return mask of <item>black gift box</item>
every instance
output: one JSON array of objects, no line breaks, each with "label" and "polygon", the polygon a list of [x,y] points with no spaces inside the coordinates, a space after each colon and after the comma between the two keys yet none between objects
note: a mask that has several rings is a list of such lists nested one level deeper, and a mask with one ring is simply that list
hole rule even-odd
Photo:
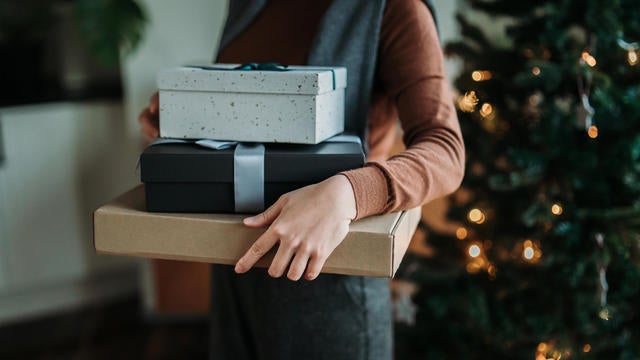
[{"label": "black gift box", "polygon": [[[140,157],[141,180],[145,185],[147,212],[196,212],[229,213],[235,212],[234,186],[234,149],[218,150],[207,149],[194,144],[159,144],[148,147]],[[314,145],[276,144],[265,144],[264,165],[264,200],[265,208],[271,205],[283,194],[307,185],[319,182],[342,171],[362,167],[365,159],[361,144],[349,142],[325,142]]]}]

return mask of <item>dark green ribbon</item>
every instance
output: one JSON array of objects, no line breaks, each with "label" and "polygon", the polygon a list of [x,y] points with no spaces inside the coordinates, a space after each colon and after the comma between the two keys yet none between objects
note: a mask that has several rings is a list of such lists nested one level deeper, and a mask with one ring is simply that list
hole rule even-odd
[{"label": "dark green ribbon", "polygon": [[232,71],[236,70],[249,71],[253,70],[260,71],[289,71],[288,66],[273,62],[271,63],[257,63],[253,62],[249,63],[243,64],[233,68],[224,68],[211,66],[188,65],[184,67],[193,68],[208,70]]},{"label": "dark green ribbon", "polygon": [[287,71],[290,70],[286,68],[289,66],[273,62],[271,63],[257,63],[251,62],[253,63],[248,63],[235,67],[234,70],[248,70],[271,71]]},{"label": "dark green ribbon", "polygon": [[[243,64],[233,68],[223,68],[212,66],[186,65],[185,67],[206,70],[235,71],[237,70],[246,71],[290,71],[287,65],[282,65],[282,64],[273,62],[269,63],[258,63],[253,62],[249,63]],[[332,87],[335,91],[336,87],[336,82],[335,73],[334,69],[321,69],[319,68],[315,69],[310,67],[305,70],[314,70],[331,71],[332,77]]]}]

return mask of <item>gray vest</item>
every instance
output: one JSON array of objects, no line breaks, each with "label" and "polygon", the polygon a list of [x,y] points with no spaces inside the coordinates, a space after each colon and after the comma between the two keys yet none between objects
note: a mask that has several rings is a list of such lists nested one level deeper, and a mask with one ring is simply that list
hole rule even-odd
[{"label": "gray vest", "polygon": [[[361,138],[366,139],[367,133],[367,119],[371,98],[375,73],[381,23],[386,1],[382,0],[334,0],[322,18],[308,57],[308,65],[323,66],[345,66],[348,70],[345,111],[345,130],[358,134]],[[264,7],[268,0],[230,0],[228,15],[221,41],[220,50],[225,47],[247,28]],[[425,0],[426,4],[435,16],[430,0]]]}]

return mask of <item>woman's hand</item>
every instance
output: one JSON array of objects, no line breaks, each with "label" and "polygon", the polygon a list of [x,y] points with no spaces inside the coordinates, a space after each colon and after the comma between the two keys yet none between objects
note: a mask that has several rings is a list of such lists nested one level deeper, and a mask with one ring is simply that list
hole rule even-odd
[{"label": "woman's hand", "polygon": [[148,107],[143,110],[139,116],[138,120],[140,124],[141,132],[147,141],[151,141],[158,137],[159,133],[159,96],[158,91],[151,96]]},{"label": "woman's hand", "polygon": [[356,215],[355,197],[349,180],[344,175],[336,175],[322,182],[299,189],[284,195],[274,204],[262,213],[244,219],[244,225],[252,227],[264,227],[270,225],[266,231],[251,247],[237,263],[235,269],[236,273],[244,273],[253,267],[255,263],[275,245],[279,244],[277,252],[267,272],[273,277],[281,277],[288,268],[287,278],[297,281],[306,272],[306,280],[313,280],[318,276],[327,258],[344,239],[348,232],[350,223]]}]

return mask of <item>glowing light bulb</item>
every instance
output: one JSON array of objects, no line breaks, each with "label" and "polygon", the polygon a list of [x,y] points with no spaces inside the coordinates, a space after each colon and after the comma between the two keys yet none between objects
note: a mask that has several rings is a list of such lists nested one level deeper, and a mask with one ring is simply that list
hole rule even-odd
[{"label": "glowing light bulb", "polygon": [[591,348],[591,345],[589,344],[585,344],[583,347],[582,351],[585,353],[586,353],[590,352]]},{"label": "glowing light bulb", "polygon": [[523,257],[528,260],[532,260],[534,257],[535,252],[533,248],[531,247],[525,247],[523,253]]},{"label": "glowing light bulb", "polygon": [[486,117],[492,113],[493,112],[493,108],[491,104],[489,103],[484,103],[481,108],[480,111],[481,116]]},{"label": "glowing light bulb", "polygon": [[460,240],[462,240],[466,238],[468,234],[467,229],[463,227],[459,227],[456,231],[456,237]]},{"label": "glowing light bulb", "polygon": [[468,217],[471,222],[479,223],[477,224],[483,223],[485,219],[485,215],[484,214],[480,209],[474,208],[474,209],[469,210]]},{"label": "glowing light bulb", "polygon": [[489,80],[492,78],[492,74],[490,71],[484,70],[476,70],[472,72],[471,76],[474,81],[479,82]]},{"label": "glowing light bulb", "polygon": [[471,257],[474,258],[478,257],[481,253],[481,249],[479,245],[475,244],[473,244],[468,248],[468,252]]},{"label": "glowing light bulb", "polygon": [[554,203],[551,208],[551,212],[555,215],[559,216],[560,215],[563,213],[563,209],[561,205],[557,203]]},{"label": "glowing light bulb", "polygon": [[594,67],[597,63],[596,59],[588,52],[587,51],[583,51],[582,54],[582,59],[585,63],[591,67]]},{"label": "glowing light bulb", "polygon": [[627,56],[627,60],[629,64],[629,65],[633,66],[637,64],[639,59],[638,54],[636,50],[629,50]]},{"label": "glowing light bulb", "polygon": [[495,279],[497,271],[497,268],[492,264],[490,264],[487,269],[487,273],[488,273],[491,279]]},{"label": "glowing light bulb", "polygon": [[597,126],[593,125],[589,127],[587,132],[589,137],[593,139],[597,138],[598,136],[598,130]]},{"label": "glowing light bulb", "polygon": [[457,104],[459,109],[464,112],[474,112],[479,100],[476,95],[475,91],[470,91],[461,96],[457,99]]},{"label": "glowing light bulb", "polygon": [[531,71],[534,76],[539,76],[541,72],[541,69],[539,67],[535,66],[536,67],[533,67]]}]

